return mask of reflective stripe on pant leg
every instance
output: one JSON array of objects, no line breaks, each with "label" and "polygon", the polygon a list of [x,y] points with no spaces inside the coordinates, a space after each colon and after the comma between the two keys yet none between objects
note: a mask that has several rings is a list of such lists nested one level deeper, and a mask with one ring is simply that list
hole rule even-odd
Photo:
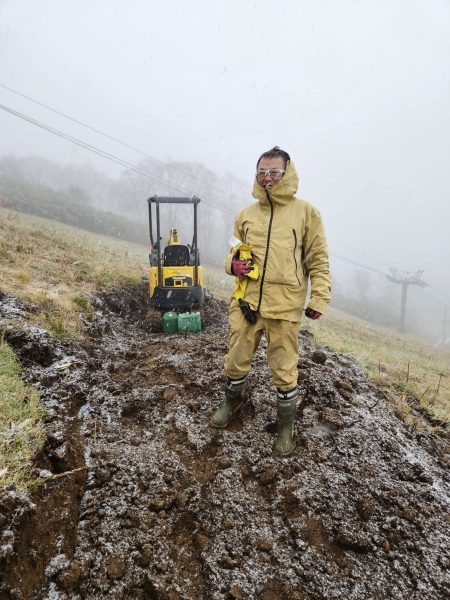
[{"label": "reflective stripe on pant leg", "polygon": [[238,304],[233,302],[230,308],[229,317],[230,337],[229,346],[229,350],[224,359],[224,367],[228,378],[232,380],[238,380],[246,377],[251,367],[252,360],[254,353],[258,347],[264,327],[263,321],[259,316],[255,325],[251,325],[246,321]]},{"label": "reflective stripe on pant leg", "polygon": [[298,388],[297,383],[292,389],[288,390],[282,390],[278,388],[277,389],[277,399],[280,400],[292,400],[292,399],[297,397],[298,395]]},{"label": "reflective stripe on pant leg", "polygon": [[271,371],[273,384],[282,391],[290,390],[297,386],[298,374],[297,368],[299,355],[298,344],[298,335],[300,327],[300,322],[292,322],[283,320],[265,319],[268,342],[267,355],[268,363]]},{"label": "reflective stripe on pant leg", "polygon": [[231,378],[227,376],[226,384],[228,388],[233,388],[233,386],[240,386],[244,384],[248,378],[249,373],[248,372],[246,376],[239,379],[231,379]]}]

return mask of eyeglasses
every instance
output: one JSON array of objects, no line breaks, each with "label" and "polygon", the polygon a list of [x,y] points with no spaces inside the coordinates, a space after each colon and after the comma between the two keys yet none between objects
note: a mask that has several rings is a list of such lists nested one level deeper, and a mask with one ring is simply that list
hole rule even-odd
[{"label": "eyeglasses", "polygon": [[263,179],[268,176],[272,178],[281,178],[282,176],[285,172],[286,171],[280,168],[272,168],[274,169],[261,170],[257,171],[256,176],[259,179]]}]

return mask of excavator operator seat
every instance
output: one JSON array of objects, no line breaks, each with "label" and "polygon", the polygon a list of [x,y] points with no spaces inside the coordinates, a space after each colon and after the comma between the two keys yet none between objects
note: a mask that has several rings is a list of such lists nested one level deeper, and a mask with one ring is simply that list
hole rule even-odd
[{"label": "excavator operator seat", "polygon": [[165,247],[164,252],[164,266],[175,267],[190,266],[190,251],[187,245],[175,244],[177,245],[170,245]]}]

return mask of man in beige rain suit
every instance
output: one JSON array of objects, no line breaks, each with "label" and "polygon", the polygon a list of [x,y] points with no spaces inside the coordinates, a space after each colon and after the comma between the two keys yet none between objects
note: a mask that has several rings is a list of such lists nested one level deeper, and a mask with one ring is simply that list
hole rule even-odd
[{"label": "man in beige rain suit", "polygon": [[295,448],[295,423],[298,394],[297,382],[298,338],[301,316],[305,303],[309,278],[311,285],[311,293],[306,316],[313,319],[319,318],[329,302],[331,286],[326,242],[320,214],[311,204],[295,197],[298,187],[298,177],[294,165],[285,151],[276,147],[261,155],[258,161],[253,195],[257,202],[242,210],[236,218],[234,236],[251,250],[251,259],[244,257],[235,247],[225,261],[225,271],[236,276],[238,284],[229,308],[230,346],[224,362],[227,378],[225,389],[225,400],[212,416],[211,423],[216,428],[226,427],[232,415],[240,408],[253,357],[264,331],[268,342],[267,357],[277,395],[278,436],[275,445],[275,452],[281,456],[290,455]]}]

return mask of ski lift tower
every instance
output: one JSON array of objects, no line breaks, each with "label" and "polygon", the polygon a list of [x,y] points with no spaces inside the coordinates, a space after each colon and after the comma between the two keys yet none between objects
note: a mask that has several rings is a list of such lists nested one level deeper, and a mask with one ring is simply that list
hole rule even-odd
[{"label": "ski lift tower", "polygon": [[404,334],[405,330],[407,297],[408,285],[416,285],[422,288],[426,287],[429,285],[420,279],[424,270],[413,273],[409,272],[401,272],[391,267],[391,275],[387,275],[387,277],[391,282],[401,284],[402,288],[401,298],[399,331]]}]

